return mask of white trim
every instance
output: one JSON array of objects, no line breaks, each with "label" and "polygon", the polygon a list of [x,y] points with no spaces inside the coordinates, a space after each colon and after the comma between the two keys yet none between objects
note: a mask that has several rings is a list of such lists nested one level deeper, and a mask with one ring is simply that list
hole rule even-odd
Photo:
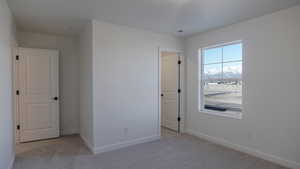
[{"label": "white trim", "polygon": [[228,110],[224,112],[214,111],[209,110],[205,109],[199,112],[211,115],[215,115],[218,116],[231,118],[238,119],[242,119],[242,112],[232,111],[228,111]]},{"label": "white trim", "polygon": [[71,129],[65,129],[61,128],[60,133],[60,134],[64,136],[64,135],[68,135],[79,134],[79,129],[73,129],[75,128]]},{"label": "white trim", "polygon": [[[211,45],[206,47],[202,47],[198,49],[198,88],[197,86],[198,92],[198,103],[197,101],[198,106],[198,110],[201,114],[202,113],[219,116],[223,117],[227,117],[237,119],[242,119],[242,111],[238,112],[232,111],[219,112],[219,111],[208,110],[204,108],[204,101],[203,103],[204,97],[203,90],[204,83],[203,76],[202,76],[204,71],[203,60],[203,54],[204,50],[209,49],[231,45],[241,43],[242,45],[242,72],[244,72],[244,50],[243,41],[241,40],[235,40],[237,41],[233,41],[224,43],[220,43],[215,45]],[[223,61],[223,59],[221,63],[225,63]],[[243,74],[242,76],[242,82],[243,80]],[[242,93],[244,93],[243,90]]]},{"label": "white trim", "polygon": [[159,54],[161,54],[161,52],[174,52],[179,53],[183,55],[183,51],[182,50],[167,48],[163,48],[159,47]]},{"label": "white trim", "polygon": [[92,152],[95,154],[97,154],[111,151],[123,148],[130,146],[144,143],[149,142],[150,142],[161,139],[160,138],[160,136],[156,135],[154,136],[153,136],[142,138],[137,139],[129,141],[126,141],[114,144],[104,146],[100,147],[97,147],[93,148]]},{"label": "white trim", "polygon": [[219,43],[217,44],[211,45],[204,47],[200,48],[203,50],[204,49],[210,49],[219,47],[226,46],[239,43],[243,43],[243,41],[241,40],[237,40],[235,41],[227,42],[223,43]]},{"label": "white trim", "polygon": [[13,169],[14,166],[15,156],[14,154],[11,160],[7,169]]},{"label": "white trim", "polygon": [[160,137],[161,135],[161,129],[160,131],[161,125],[161,53],[164,52],[175,52],[179,54],[181,61],[181,70],[180,75],[181,83],[180,81],[181,89],[181,101],[180,105],[181,111],[180,109],[181,115],[181,124],[180,129],[183,134],[185,127],[185,122],[184,124],[185,118],[185,98],[185,85],[184,81],[185,77],[185,61],[184,52],[181,50],[167,48],[163,48],[159,47],[158,50],[158,119],[158,133]]},{"label": "white trim", "polygon": [[[157,123],[158,127],[157,128],[158,132],[157,132],[160,137],[161,135],[161,53],[162,49],[160,48],[158,48],[158,125]],[[156,98],[156,96],[154,99],[155,102]]]},{"label": "white trim", "polygon": [[92,153],[93,151],[93,145],[88,141],[89,140],[84,137],[85,136],[80,135],[81,139],[83,140],[85,144]]},{"label": "white trim", "polygon": [[229,141],[222,138],[213,137],[196,131],[191,129],[187,129],[186,131],[187,133],[195,136],[208,141],[212,142],[216,144],[223,145],[223,146],[231,148],[237,151],[243,152],[257,157],[274,163],[280,164],[280,165],[294,169],[300,169],[300,163],[294,162],[296,161],[291,161],[277,156],[262,152],[262,151],[247,147],[237,144],[232,143]]},{"label": "white trim", "polygon": [[19,87],[18,82],[19,84],[18,72],[19,68],[18,67],[18,60],[17,62],[16,57],[18,54],[18,46],[15,46],[13,49],[12,57],[13,73],[12,72],[13,80],[12,86],[13,102],[13,111],[14,113],[13,124],[15,144],[19,144],[20,142],[20,132],[21,131],[17,130],[17,126],[19,123],[19,101],[18,97],[15,92],[17,91]]}]

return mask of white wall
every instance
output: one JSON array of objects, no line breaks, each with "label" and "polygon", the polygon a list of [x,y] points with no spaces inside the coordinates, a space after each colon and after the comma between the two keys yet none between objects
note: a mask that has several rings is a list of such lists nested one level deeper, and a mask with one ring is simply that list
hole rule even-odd
[{"label": "white wall", "polygon": [[79,133],[79,59],[77,45],[77,37],[69,37],[52,35],[36,33],[24,32],[19,32],[18,34],[19,46],[22,47],[34,48],[55,49],[59,50],[60,54],[59,59],[59,70],[60,106],[60,118],[61,134],[66,135],[70,134]]},{"label": "white wall", "polygon": [[132,144],[158,138],[159,134],[158,97],[158,47],[181,50],[183,46],[180,39],[168,35],[158,34],[117,25],[95,21],[93,23],[94,50],[93,67],[93,85],[94,131],[94,145],[97,152],[102,152]]},{"label": "white wall", "polygon": [[13,125],[12,96],[12,53],[13,48],[16,44],[15,39],[15,29],[12,17],[9,8],[8,8],[5,0],[0,0],[0,169],[11,169],[14,158],[15,152],[14,147],[14,132]]},{"label": "white wall", "polygon": [[94,142],[93,137],[93,37],[92,39],[93,33],[92,24],[90,21],[85,27],[79,38],[79,42],[80,66],[80,135],[90,149],[93,149]]},{"label": "white wall", "polygon": [[[187,98],[187,130],[191,133],[215,140],[232,146],[239,147],[244,150],[268,159],[296,168],[300,168],[300,125],[299,121],[300,117],[299,101],[300,93],[300,65],[300,5],[292,8],[261,17],[220,29],[196,35],[191,37],[186,40],[187,70],[187,87],[188,91]],[[239,120],[209,115],[198,112],[198,50],[200,47],[204,47],[220,43],[235,41],[236,40],[242,40],[244,47],[244,71],[243,76],[244,80],[243,99],[243,119]]]}]

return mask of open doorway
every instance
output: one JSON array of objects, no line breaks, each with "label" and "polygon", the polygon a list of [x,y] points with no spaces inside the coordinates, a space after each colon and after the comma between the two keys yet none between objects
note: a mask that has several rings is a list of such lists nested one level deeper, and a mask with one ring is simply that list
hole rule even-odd
[{"label": "open doorway", "polygon": [[176,135],[182,132],[183,126],[183,81],[182,83],[183,75],[183,59],[182,52],[174,50],[170,50],[160,49],[160,72],[159,70],[160,76],[160,87],[159,91],[160,97],[159,105],[160,117],[161,135],[164,136]]}]

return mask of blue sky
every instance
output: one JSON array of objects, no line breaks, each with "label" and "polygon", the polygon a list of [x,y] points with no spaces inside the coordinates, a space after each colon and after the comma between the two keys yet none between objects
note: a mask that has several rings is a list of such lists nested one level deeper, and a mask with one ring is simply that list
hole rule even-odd
[{"label": "blue sky", "polygon": [[222,61],[222,49],[223,47],[223,58],[225,63],[227,61],[242,60],[242,44],[238,43],[240,44],[235,44],[226,46],[218,48],[206,49],[204,52],[204,64],[206,64],[220,62]]},{"label": "blue sky", "polygon": [[224,62],[233,61],[240,61],[238,62],[224,63],[223,66],[223,72],[241,73],[242,69],[242,61],[241,63],[242,57],[242,44],[240,43],[238,44],[234,44],[218,48],[206,49],[204,52],[204,59],[203,57],[204,64],[210,64],[204,66],[204,70],[205,74],[217,74],[221,72],[222,72],[222,64],[212,64],[222,62],[222,51],[223,53],[223,60]]}]

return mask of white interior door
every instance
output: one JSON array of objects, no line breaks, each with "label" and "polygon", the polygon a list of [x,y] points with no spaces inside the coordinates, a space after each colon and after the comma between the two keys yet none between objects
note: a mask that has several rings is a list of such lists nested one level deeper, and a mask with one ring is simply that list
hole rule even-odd
[{"label": "white interior door", "polygon": [[59,53],[55,50],[34,49],[24,48],[19,48],[19,58],[18,62],[19,72],[19,92],[20,134],[20,141],[24,142],[43,139],[53,138],[59,136],[59,102],[58,98],[59,94],[58,81],[58,59]]},{"label": "white interior door", "polygon": [[177,119],[178,115],[178,75],[179,77],[178,68],[178,59],[179,61],[178,53],[174,52],[162,52],[161,57],[161,87],[162,93],[161,102],[162,100],[161,106],[162,126],[174,130],[178,131],[178,123]]}]

